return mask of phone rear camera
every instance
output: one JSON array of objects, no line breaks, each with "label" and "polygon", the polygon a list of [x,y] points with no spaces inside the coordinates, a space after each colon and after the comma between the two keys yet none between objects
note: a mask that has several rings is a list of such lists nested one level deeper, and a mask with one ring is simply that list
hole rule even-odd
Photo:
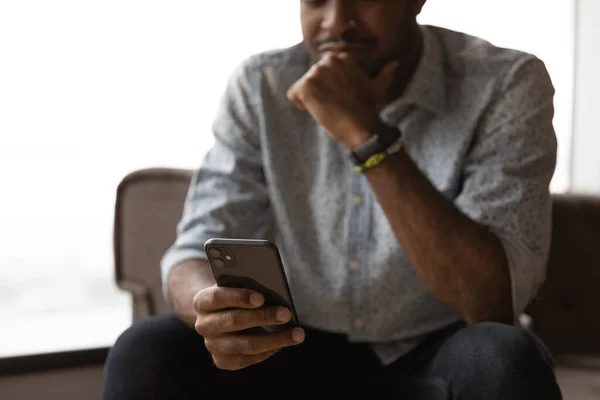
[{"label": "phone rear camera", "polygon": [[213,262],[214,266],[218,268],[224,268],[225,266],[225,262],[223,260],[219,259],[214,259]]},{"label": "phone rear camera", "polygon": [[219,249],[215,248],[210,248],[209,251],[209,255],[213,257],[220,257],[221,255],[221,251]]}]

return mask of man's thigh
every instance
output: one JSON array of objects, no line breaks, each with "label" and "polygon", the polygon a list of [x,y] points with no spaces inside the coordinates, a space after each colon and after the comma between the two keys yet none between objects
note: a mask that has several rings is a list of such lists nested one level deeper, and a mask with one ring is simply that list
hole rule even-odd
[{"label": "man's thigh", "polygon": [[206,350],[203,339],[190,327],[173,315],[155,316],[139,320],[121,334],[110,350],[105,366],[104,400],[133,399],[184,399],[196,396],[203,384],[212,382],[217,378],[210,354]]},{"label": "man's thigh", "polygon": [[444,344],[451,337],[466,326],[462,321],[431,334],[419,345],[413,350],[389,366],[385,368],[385,383],[393,387],[393,391],[400,394],[403,399],[410,400],[447,400],[452,399],[450,383],[436,370],[432,369],[432,364]]},{"label": "man's thigh", "polygon": [[118,392],[136,391],[144,387],[194,393],[202,388],[202,392],[219,384],[243,383],[248,384],[257,383],[262,385],[269,382],[304,383],[369,382],[381,380],[383,368],[368,346],[364,344],[350,344],[344,335],[334,334],[307,328],[305,341],[295,346],[285,348],[271,358],[258,364],[236,371],[225,371],[217,368],[205,346],[203,338],[173,315],[151,317],[138,321],[121,335],[111,350],[106,365],[107,391]]},{"label": "man's thigh", "polygon": [[383,375],[383,368],[376,357],[366,344],[350,344],[344,335],[333,334],[308,328],[305,328],[306,338],[303,343],[290,347],[285,348],[266,361],[238,371],[224,371],[219,374],[223,382],[234,383],[257,383],[261,384],[278,383],[294,384],[317,383],[338,383],[347,385],[351,383],[365,383],[382,381]]},{"label": "man's thigh", "polygon": [[495,323],[482,323],[470,326],[459,324],[437,333],[411,353],[388,369],[390,382],[405,385],[410,389],[408,399],[440,399],[463,398],[492,400],[509,398],[514,400],[534,398],[559,399],[560,393],[554,375],[551,357],[541,342],[530,333],[518,327]]}]

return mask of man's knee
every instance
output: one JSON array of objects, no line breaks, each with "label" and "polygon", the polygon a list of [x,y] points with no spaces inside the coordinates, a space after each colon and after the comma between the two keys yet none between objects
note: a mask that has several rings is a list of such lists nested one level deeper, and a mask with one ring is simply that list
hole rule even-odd
[{"label": "man's knee", "polygon": [[129,358],[134,357],[140,361],[143,357],[147,360],[154,357],[162,359],[164,354],[168,354],[179,353],[178,347],[184,346],[188,343],[197,341],[197,335],[192,329],[188,327],[175,316],[156,316],[143,319],[136,322],[121,334],[111,349],[109,356],[109,363],[114,358],[125,357]]},{"label": "man's knee", "polygon": [[530,333],[520,328],[509,325],[496,323],[480,323],[458,331],[443,344],[439,354],[439,361],[446,379],[453,382],[453,386],[468,393],[494,393],[516,399],[527,398],[528,394],[544,395],[549,399],[559,398],[559,391],[554,375],[551,357],[543,345]]},{"label": "man's knee", "polygon": [[535,339],[529,332],[514,326],[503,324],[486,322],[467,327],[457,332],[450,340],[451,348],[456,361],[462,360],[466,368],[472,365],[476,368],[482,364],[490,364],[501,370],[512,370],[516,368],[526,368],[535,364],[539,366],[546,365],[551,368],[551,358],[545,351],[542,344]]},{"label": "man's knee", "polygon": [[136,390],[135,396],[142,391],[149,393],[158,393],[160,388],[167,386],[169,382],[184,376],[188,371],[193,359],[200,365],[203,356],[208,357],[201,337],[191,328],[186,325],[174,316],[158,316],[137,321],[120,335],[110,350],[105,365],[105,398],[127,398],[134,395],[131,391]]}]

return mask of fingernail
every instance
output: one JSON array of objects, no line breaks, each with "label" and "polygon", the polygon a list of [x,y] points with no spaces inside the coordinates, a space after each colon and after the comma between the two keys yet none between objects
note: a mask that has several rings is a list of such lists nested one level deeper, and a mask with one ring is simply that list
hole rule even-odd
[{"label": "fingernail", "polygon": [[261,306],[263,303],[264,299],[262,295],[256,293],[252,293],[249,298],[251,306]]},{"label": "fingernail", "polygon": [[282,322],[286,322],[290,319],[291,315],[289,310],[285,308],[278,308],[276,312],[276,317],[277,321]]},{"label": "fingernail", "polygon": [[305,340],[305,334],[303,329],[301,328],[294,328],[292,331],[292,338],[295,342],[299,343]]}]

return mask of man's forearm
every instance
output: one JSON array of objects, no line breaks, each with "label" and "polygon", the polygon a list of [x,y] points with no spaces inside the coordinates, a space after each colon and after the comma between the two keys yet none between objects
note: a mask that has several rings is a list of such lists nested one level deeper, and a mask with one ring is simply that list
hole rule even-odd
[{"label": "man's forearm", "polygon": [[175,266],[168,276],[167,283],[167,291],[172,304],[173,310],[177,316],[189,325],[193,327],[196,320],[196,312],[193,307],[193,299],[196,293],[205,288],[214,285],[214,278],[207,261],[195,259],[185,261]]},{"label": "man's forearm", "polygon": [[395,235],[415,270],[424,282],[436,296],[459,312],[469,324],[488,320],[513,323],[510,276],[505,253],[499,240],[496,236],[460,212],[452,203],[442,196],[421,172],[409,157],[403,151],[385,160],[377,167],[367,171],[366,175]]}]

